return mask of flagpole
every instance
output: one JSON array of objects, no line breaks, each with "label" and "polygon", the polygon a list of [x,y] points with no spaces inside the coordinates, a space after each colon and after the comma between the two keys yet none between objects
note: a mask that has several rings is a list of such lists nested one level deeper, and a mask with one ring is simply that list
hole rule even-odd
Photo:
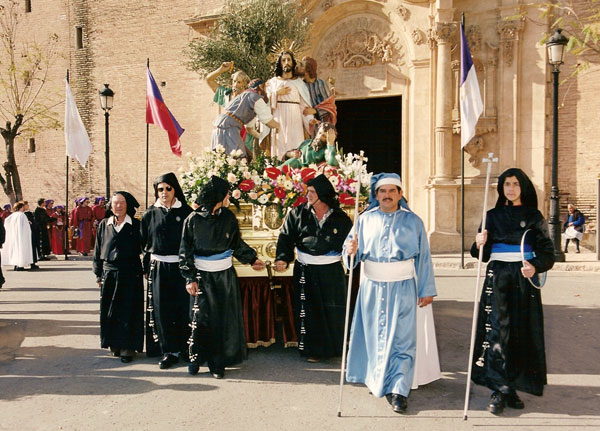
[{"label": "flagpole", "polygon": [[[64,259],[68,261],[69,243],[68,235],[69,231],[69,218],[68,213],[69,192],[68,194],[69,186],[69,157],[70,156],[66,155],[66,169],[65,180],[66,184],[65,189],[65,211],[64,213],[65,219],[63,244],[64,248]],[[69,84],[69,69],[66,69],[66,80]]]},{"label": "flagpole", "polygon": [[[149,162],[149,124],[150,123],[146,122],[146,163],[145,186],[145,204],[146,210],[148,207],[148,192]],[[147,69],[149,69],[149,58],[147,58]]]},{"label": "flagpole", "polygon": [[[464,254],[464,244],[465,240],[464,221],[464,152],[464,146],[461,145],[461,269],[465,269]],[[461,23],[462,28],[464,33],[465,23],[465,16],[462,12]]]}]

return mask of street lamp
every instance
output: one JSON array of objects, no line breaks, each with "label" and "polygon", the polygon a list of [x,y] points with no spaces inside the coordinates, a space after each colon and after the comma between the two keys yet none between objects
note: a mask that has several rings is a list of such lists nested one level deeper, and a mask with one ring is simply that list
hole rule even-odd
[{"label": "street lamp", "polygon": [[105,113],[105,163],[106,185],[106,199],[110,201],[110,179],[109,146],[109,111],[112,109],[113,105],[114,92],[109,88],[109,84],[104,84],[105,88],[100,91],[99,90],[99,94],[101,106]]},{"label": "street lamp", "polygon": [[553,120],[552,162],[552,182],[550,200],[549,233],[554,245],[555,255],[555,260],[561,262],[565,262],[565,256],[561,247],[561,232],[559,208],[559,193],[557,176],[558,166],[558,102],[559,66],[564,63],[565,47],[568,42],[568,38],[561,34],[562,30],[558,28],[554,34],[546,43],[549,63],[553,68],[552,72],[554,81]]}]

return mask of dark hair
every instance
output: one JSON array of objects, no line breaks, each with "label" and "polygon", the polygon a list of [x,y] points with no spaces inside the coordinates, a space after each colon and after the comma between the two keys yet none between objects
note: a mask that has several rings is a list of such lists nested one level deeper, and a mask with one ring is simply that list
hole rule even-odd
[{"label": "dark hair", "polygon": [[311,79],[316,79],[317,77],[317,63],[315,59],[311,57],[307,56],[306,56],[301,60],[304,62],[305,66],[305,73],[307,73]]},{"label": "dark hair", "polygon": [[45,198],[40,198],[39,200],[38,198],[37,204],[40,205],[44,204],[45,202]]},{"label": "dark hair", "polygon": [[516,177],[519,183],[521,190],[520,201],[521,199],[521,205],[525,207],[538,208],[537,194],[536,193],[535,188],[527,175],[519,168],[510,168],[503,172],[499,177],[497,186],[498,198],[495,207],[498,208],[508,205],[512,205],[512,202],[508,200],[504,194],[503,185],[507,177]]},{"label": "dark hair", "polygon": [[280,77],[283,73],[283,69],[281,65],[281,61],[282,57],[286,54],[290,56],[292,60],[292,72],[294,72],[297,64],[293,54],[291,51],[282,51],[279,55],[276,62],[275,73],[276,76]]}]

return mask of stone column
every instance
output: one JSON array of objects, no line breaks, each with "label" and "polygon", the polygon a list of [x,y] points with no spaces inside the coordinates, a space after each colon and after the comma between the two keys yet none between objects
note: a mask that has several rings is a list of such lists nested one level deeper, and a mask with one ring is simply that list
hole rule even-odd
[{"label": "stone column", "polygon": [[452,133],[452,77],[451,54],[451,46],[452,38],[456,29],[456,23],[443,23],[437,23],[434,30],[434,34],[438,44],[437,63],[436,98],[435,148],[435,175],[436,179],[450,179],[452,174],[452,157],[451,153]]}]

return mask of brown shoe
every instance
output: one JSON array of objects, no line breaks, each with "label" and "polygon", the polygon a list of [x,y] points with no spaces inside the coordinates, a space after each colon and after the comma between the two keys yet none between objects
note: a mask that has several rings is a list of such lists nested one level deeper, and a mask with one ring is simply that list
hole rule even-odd
[{"label": "brown shoe", "polygon": [[322,360],[320,358],[316,357],[309,357],[308,359],[307,357],[307,362],[312,363],[318,363]]}]

